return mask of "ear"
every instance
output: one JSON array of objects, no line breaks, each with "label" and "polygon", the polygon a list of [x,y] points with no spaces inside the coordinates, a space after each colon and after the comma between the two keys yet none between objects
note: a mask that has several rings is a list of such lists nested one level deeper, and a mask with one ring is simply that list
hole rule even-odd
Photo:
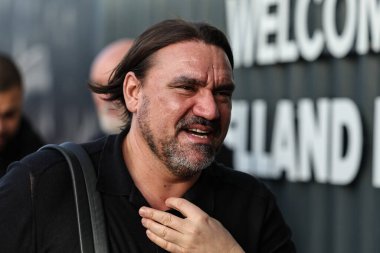
[{"label": "ear", "polygon": [[138,104],[140,87],[140,82],[133,72],[128,72],[125,77],[123,84],[123,94],[127,109],[132,113],[136,112]]}]

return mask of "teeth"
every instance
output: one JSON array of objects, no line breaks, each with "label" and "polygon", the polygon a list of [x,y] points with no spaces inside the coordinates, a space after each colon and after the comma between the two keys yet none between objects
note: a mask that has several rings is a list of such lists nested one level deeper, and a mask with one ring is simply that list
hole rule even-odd
[{"label": "teeth", "polygon": [[194,136],[195,136],[199,138],[203,138],[205,139],[209,138],[205,135],[191,134]]},{"label": "teeth", "polygon": [[209,131],[205,131],[198,129],[189,129],[190,131],[202,134],[207,134],[208,132]]},{"label": "teeth", "polygon": [[190,132],[192,132],[192,135],[202,138],[208,138],[207,135],[208,133],[209,135],[209,131],[205,131],[198,129],[189,129]]}]

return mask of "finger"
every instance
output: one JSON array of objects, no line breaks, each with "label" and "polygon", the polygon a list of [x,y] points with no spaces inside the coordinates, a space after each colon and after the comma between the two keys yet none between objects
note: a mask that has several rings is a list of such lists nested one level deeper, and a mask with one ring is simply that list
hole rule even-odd
[{"label": "finger", "polygon": [[183,219],[169,213],[151,208],[147,207],[140,207],[139,212],[140,216],[144,218],[150,219],[166,226],[174,229],[177,230],[183,226]]},{"label": "finger", "polygon": [[200,208],[189,201],[185,199],[181,198],[177,198],[171,197],[166,200],[165,203],[168,207],[175,209],[180,212],[186,217],[190,217],[188,218],[194,217],[207,216],[207,214],[201,209]]},{"label": "finger", "polygon": [[169,227],[163,225],[152,220],[145,218],[143,218],[141,222],[143,226],[160,238],[172,243],[179,244],[183,235],[182,233]]},{"label": "finger", "polygon": [[168,241],[158,236],[151,231],[147,229],[146,233],[148,238],[154,243],[165,250],[169,252],[177,253],[182,252],[183,252],[183,249],[178,245],[174,243]]}]

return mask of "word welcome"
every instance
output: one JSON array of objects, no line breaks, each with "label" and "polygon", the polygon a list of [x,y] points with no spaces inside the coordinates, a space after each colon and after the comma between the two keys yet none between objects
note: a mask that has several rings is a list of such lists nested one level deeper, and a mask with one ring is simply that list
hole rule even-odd
[{"label": "word welcome", "polygon": [[277,63],[294,62],[301,57],[308,61],[315,61],[324,51],[336,58],[342,58],[352,51],[360,55],[367,54],[371,50],[376,53],[380,51],[380,1],[375,0],[258,0],[225,0],[226,11],[227,33],[229,35],[237,67],[250,67],[255,63],[259,65],[265,65]]}]

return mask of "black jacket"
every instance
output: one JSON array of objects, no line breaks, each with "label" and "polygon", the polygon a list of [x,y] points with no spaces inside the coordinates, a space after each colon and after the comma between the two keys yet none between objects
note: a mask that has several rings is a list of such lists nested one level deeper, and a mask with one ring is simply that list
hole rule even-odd
[{"label": "black jacket", "polygon": [[11,162],[19,160],[25,156],[35,151],[45,143],[40,136],[36,133],[32,126],[25,117],[22,117],[19,128],[15,136],[10,141],[6,146],[4,150],[0,152],[0,177],[5,173],[8,166]]}]

